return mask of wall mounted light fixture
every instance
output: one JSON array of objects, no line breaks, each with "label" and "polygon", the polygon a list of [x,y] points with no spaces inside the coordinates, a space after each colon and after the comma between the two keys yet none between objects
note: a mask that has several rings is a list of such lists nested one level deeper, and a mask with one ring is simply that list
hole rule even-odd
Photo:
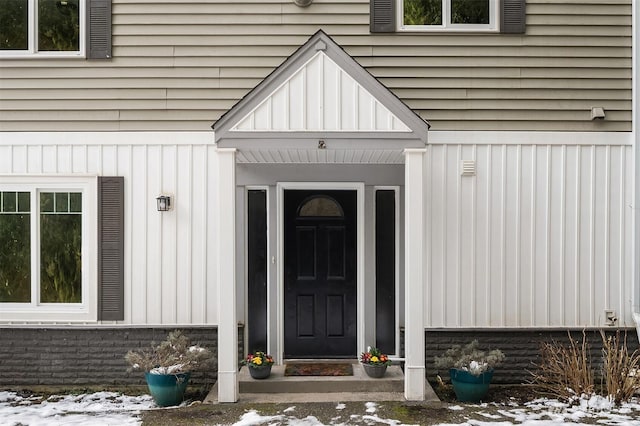
[{"label": "wall mounted light fixture", "polygon": [[156,198],[157,204],[157,210],[160,211],[169,211],[171,208],[171,197],[167,195],[161,195]]}]

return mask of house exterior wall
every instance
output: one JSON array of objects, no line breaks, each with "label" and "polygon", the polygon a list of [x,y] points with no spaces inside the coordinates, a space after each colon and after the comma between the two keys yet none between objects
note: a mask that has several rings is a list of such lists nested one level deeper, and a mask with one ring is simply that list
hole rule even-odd
[{"label": "house exterior wall", "polygon": [[[621,326],[632,326],[632,200],[634,168],[631,143],[626,136],[595,135],[572,145],[561,134],[559,142],[536,143],[514,134],[511,143],[431,143],[426,153],[426,194],[427,270],[425,298],[425,328],[533,327],[569,327],[604,326],[604,309],[614,310]],[[60,134],[36,133],[12,136],[13,144],[0,144],[0,175],[59,175],[88,174],[125,176],[125,319],[120,325],[152,325],[217,324],[217,265],[215,213],[217,209],[216,154],[208,133],[147,134],[71,133]],[[279,180],[359,180],[368,166],[336,166],[323,172],[323,166],[283,165]],[[271,185],[278,180],[278,166],[239,165],[238,185]],[[162,193],[172,194],[175,205],[171,212],[156,212],[155,197]],[[460,176],[460,160],[476,160],[476,176]],[[239,321],[244,317],[244,299],[239,292]],[[384,166],[376,166],[374,176],[383,176]],[[400,183],[395,181],[375,180],[375,185]],[[244,288],[240,274],[237,288]]]},{"label": "house exterior wall", "polygon": [[[216,174],[217,158],[209,133],[142,134],[78,133],[53,134],[49,133],[16,134],[13,144],[0,144],[0,184],[4,175],[85,175],[124,176],[125,188],[125,319],[118,324],[151,325],[214,325],[218,323],[217,302],[217,256],[214,212],[218,211]],[[170,194],[175,204],[170,212],[157,212],[155,198],[161,194]],[[8,321],[0,311],[0,322]]]},{"label": "house exterior wall", "polygon": [[[0,131],[147,131],[170,130],[204,131],[321,27],[363,66],[431,124],[434,130],[504,130],[631,131],[631,0],[597,0],[586,2],[575,0],[528,0],[526,35],[427,33],[370,34],[368,0],[317,0],[308,8],[297,7],[290,0],[239,0],[145,1],[113,0],[113,59],[102,61],[76,59],[0,59]],[[601,122],[590,121],[591,106],[604,106],[607,119]]]},{"label": "house exterior wall", "polygon": [[[633,226],[634,165],[630,141],[602,136],[601,142],[593,144],[545,143],[508,144],[501,140],[493,144],[434,144],[429,146],[426,162],[427,178],[427,270],[425,298],[425,326],[429,328],[506,327],[573,327],[606,326],[604,309],[612,309],[619,320],[615,325],[633,327]],[[476,160],[476,176],[460,176],[461,160]]]}]

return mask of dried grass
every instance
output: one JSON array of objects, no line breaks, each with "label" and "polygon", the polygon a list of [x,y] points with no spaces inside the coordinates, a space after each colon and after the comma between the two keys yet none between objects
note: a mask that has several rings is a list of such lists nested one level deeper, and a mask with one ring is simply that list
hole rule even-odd
[{"label": "dried grass", "polygon": [[557,342],[542,343],[540,348],[541,356],[540,363],[534,364],[538,370],[532,373],[533,377],[532,382],[543,393],[568,401],[583,394],[591,394],[594,390],[594,381],[589,354],[589,347],[584,330],[581,342],[574,340],[568,331],[569,345],[564,345]]},{"label": "dried grass", "polygon": [[627,348],[627,332],[618,331],[613,335],[607,336],[602,330],[600,331],[603,344],[603,389],[617,404],[628,401],[635,393],[640,390],[640,350],[636,350],[630,355]]}]

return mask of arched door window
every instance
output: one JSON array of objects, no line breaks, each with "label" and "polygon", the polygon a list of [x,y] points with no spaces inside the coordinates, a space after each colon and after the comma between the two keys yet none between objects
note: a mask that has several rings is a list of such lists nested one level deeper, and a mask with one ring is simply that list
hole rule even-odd
[{"label": "arched door window", "polygon": [[300,205],[298,212],[298,217],[334,217],[339,218],[344,217],[343,209],[337,201],[330,197],[325,195],[315,195],[304,200]]}]

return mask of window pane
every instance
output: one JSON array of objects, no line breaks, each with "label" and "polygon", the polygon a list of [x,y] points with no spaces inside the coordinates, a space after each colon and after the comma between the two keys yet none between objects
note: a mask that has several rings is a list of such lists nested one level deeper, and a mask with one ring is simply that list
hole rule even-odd
[{"label": "window pane", "polygon": [[69,194],[70,202],[70,211],[73,212],[81,212],[82,210],[82,194],[80,193],[71,193]]},{"label": "window pane", "polygon": [[1,212],[14,213],[17,211],[16,192],[2,192],[2,205]]},{"label": "window pane", "polygon": [[404,0],[404,25],[442,25],[442,0]]},{"label": "window pane", "polygon": [[40,196],[40,208],[41,212],[54,212],[54,194],[52,193],[41,193]]},{"label": "window pane", "polygon": [[55,193],[54,200],[55,198],[55,212],[68,212],[68,193]]},{"label": "window pane", "polygon": [[452,9],[451,16],[451,22],[454,24],[489,24],[489,0],[451,0]]},{"label": "window pane", "polygon": [[22,192],[18,193],[18,211],[21,212],[30,212],[30,198],[31,194],[28,192]]},{"label": "window pane", "polygon": [[2,0],[2,4],[0,8],[0,50],[28,50],[28,0]]},{"label": "window pane", "polygon": [[[82,299],[81,290],[82,286],[81,269],[82,215],[77,213],[73,214],[48,213],[43,211],[40,216],[41,242],[41,302],[46,303],[80,303]],[[56,193],[57,197],[63,193]]]},{"label": "window pane", "polygon": [[340,217],[344,216],[341,206],[336,201],[329,197],[325,196],[313,196],[313,197],[304,201],[299,209],[299,216],[304,217]]},{"label": "window pane", "polygon": [[[30,290],[31,283],[30,270],[30,215],[27,210],[24,214],[2,212],[0,216],[0,302],[27,303],[31,301]],[[13,200],[13,210],[15,211],[16,192],[2,192],[2,200]],[[21,196],[29,193],[17,193]]]},{"label": "window pane", "polygon": [[79,0],[39,0],[38,5],[38,51],[79,51]]}]

